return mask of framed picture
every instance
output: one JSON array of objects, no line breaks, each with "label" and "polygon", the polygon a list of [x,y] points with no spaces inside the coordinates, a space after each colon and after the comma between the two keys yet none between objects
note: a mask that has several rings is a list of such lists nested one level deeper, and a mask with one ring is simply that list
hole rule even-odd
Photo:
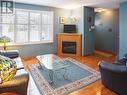
[{"label": "framed picture", "polygon": [[87,20],[89,22],[93,21],[92,20],[92,17],[88,17]]},{"label": "framed picture", "polygon": [[65,22],[65,17],[59,17],[60,24],[64,24]]}]

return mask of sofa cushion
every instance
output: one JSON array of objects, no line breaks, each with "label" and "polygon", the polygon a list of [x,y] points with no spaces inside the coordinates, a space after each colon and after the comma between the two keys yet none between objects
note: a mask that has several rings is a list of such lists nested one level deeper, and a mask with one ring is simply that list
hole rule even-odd
[{"label": "sofa cushion", "polygon": [[20,57],[18,57],[13,59],[16,63],[17,67],[17,69],[21,69],[25,67],[23,65]]}]

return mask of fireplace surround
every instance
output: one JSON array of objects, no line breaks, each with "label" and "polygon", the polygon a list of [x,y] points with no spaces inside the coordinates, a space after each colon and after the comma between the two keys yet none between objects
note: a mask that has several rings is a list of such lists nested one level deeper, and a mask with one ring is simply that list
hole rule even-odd
[{"label": "fireplace surround", "polygon": [[66,56],[77,57],[81,56],[81,39],[82,35],[81,34],[73,33],[59,33],[57,36],[57,54],[60,56]]}]

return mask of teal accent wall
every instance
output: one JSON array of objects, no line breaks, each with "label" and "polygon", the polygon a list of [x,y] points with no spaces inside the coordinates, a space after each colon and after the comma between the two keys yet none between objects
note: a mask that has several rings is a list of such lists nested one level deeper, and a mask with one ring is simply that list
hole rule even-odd
[{"label": "teal accent wall", "polygon": [[53,11],[54,13],[54,42],[52,43],[34,44],[28,45],[20,45],[8,47],[8,49],[16,49],[20,51],[20,55],[23,56],[34,56],[42,54],[55,53],[56,53],[57,47],[56,48],[57,44],[56,37],[57,33],[61,32],[63,31],[63,27],[62,24],[59,23],[59,17],[64,16],[66,17],[67,15],[67,17],[70,16],[70,12],[71,14],[70,10],[63,9],[51,7],[37,5],[27,4],[20,3],[16,3],[15,6],[16,8],[21,9],[37,10],[48,11]]},{"label": "teal accent wall", "polygon": [[[116,53],[117,54],[119,50],[119,12],[118,8],[117,10],[113,10],[109,9],[111,10],[105,10],[107,11],[95,13],[95,48],[103,51],[108,51],[114,53]],[[110,30],[111,28],[111,32]]]},{"label": "teal accent wall", "polygon": [[120,38],[119,43],[120,43],[119,48],[119,58],[122,58],[125,53],[127,53],[127,2],[124,2],[120,4],[120,10],[119,8],[120,12],[119,15],[120,29],[120,33],[119,40]]},{"label": "teal accent wall", "polygon": [[[95,40],[94,34],[94,30],[89,31],[89,28],[92,26],[94,26],[94,8],[88,7],[84,7],[84,11],[83,9],[84,15],[84,25],[83,23],[84,27],[84,34],[83,32],[84,40],[84,55],[86,55],[90,54],[94,52]],[[89,21],[88,23],[88,18],[91,17],[92,18],[90,23]]]}]

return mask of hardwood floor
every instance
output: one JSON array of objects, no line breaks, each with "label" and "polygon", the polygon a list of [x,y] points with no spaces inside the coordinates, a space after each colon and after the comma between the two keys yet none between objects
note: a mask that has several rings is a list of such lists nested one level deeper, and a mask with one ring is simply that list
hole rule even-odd
[{"label": "hardwood floor", "polygon": [[[117,95],[117,94],[108,89],[102,85],[101,80],[99,80],[95,82],[79,90],[75,91],[68,95]],[[85,57],[75,58],[78,60],[84,64],[85,64],[94,69],[96,70],[100,69],[98,67],[98,62],[102,60],[104,60],[110,62],[114,62],[115,60],[115,56],[110,57],[106,57],[95,54],[91,54],[93,55],[83,56]],[[37,63],[37,61],[36,57],[30,57],[28,58],[22,58],[22,60],[26,69],[27,69],[27,65],[29,64],[33,64]]]}]

